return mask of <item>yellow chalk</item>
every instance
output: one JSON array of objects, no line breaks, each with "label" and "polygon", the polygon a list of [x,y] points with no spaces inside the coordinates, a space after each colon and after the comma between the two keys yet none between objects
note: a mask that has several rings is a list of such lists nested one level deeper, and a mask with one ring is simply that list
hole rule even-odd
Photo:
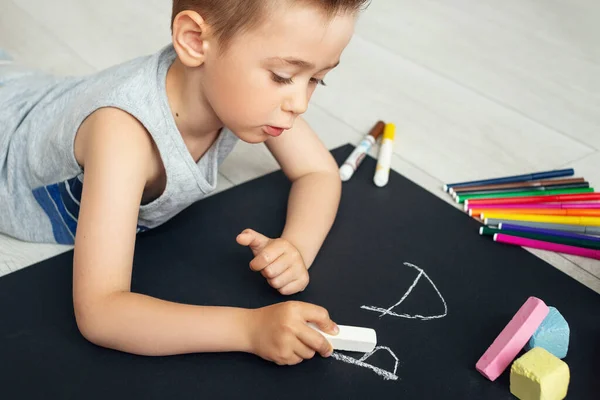
[{"label": "yellow chalk", "polygon": [[546,350],[540,347],[535,347],[514,362],[511,368],[510,377],[510,392],[520,400],[560,400],[566,398],[570,377],[570,372],[567,364]]}]

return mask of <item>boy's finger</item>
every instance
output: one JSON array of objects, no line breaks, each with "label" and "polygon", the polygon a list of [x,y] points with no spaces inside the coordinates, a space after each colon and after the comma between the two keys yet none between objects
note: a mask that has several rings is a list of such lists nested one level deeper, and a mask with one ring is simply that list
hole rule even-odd
[{"label": "boy's finger", "polygon": [[284,254],[286,247],[285,242],[272,241],[267,245],[260,251],[255,253],[255,258],[250,262],[250,266],[252,270],[257,271],[261,271]]},{"label": "boy's finger", "polygon": [[248,246],[253,251],[255,255],[259,252],[263,250],[269,243],[271,239],[251,229],[246,229],[235,238],[239,245]]},{"label": "boy's finger", "polygon": [[299,364],[303,361],[302,357],[297,356],[299,355],[293,354],[295,355],[291,358],[290,359],[287,364],[290,365],[295,365]]},{"label": "boy's finger", "polygon": [[307,287],[306,283],[299,280],[295,280],[290,283],[279,289],[279,293],[283,295],[288,296],[302,291]]},{"label": "boy's finger", "polygon": [[303,316],[306,321],[314,323],[320,330],[328,334],[335,335],[339,334],[339,329],[335,323],[330,319],[328,311],[325,308],[311,304],[309,304],[303,308]]},{"label": "boy's finger", "polygon": [[290,257],[285,253],[278,258],[261,271],[264,278],[268,279],[272,279],[280,275],[285,271],[291,267],[292,259],[291,261]]},{"label": "boy's finger", "polygon": [[269,284],[276,289],[280,289],[289,284],[297,279],[295,275],[293,269],[289,268],[279,275],[272,279],[268,279]]},{"label": "boy's finger", "polygon": [[318,332],[308,326],[304,326],[297,334],[297,337],[307,346],[317,352],[324,357],[328,357],[333,353],[333,348],[330,342],[322,335]]},{"label": "boy's finger", "polygon": [[294,350],[295,354],[305,360],[313,358],[316,352],[316,350],[314,350],[310,347],[305,344],[301,341],[298,341],[296,345]]}]

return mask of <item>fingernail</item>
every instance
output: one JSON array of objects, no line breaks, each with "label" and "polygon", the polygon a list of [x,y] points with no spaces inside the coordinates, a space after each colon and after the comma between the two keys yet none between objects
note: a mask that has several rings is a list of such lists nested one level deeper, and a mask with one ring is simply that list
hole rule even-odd
[{"label": "fingernail", "polygon": [[336,323],[335,325],[334,323],[334,327],[333,330],[335,334],[338,334],[339,332],[339,328]]}]

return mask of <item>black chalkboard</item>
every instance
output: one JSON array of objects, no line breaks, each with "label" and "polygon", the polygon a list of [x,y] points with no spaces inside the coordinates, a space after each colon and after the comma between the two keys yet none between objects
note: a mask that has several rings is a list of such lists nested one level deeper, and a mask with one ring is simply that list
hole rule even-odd
[{"label": "black chalkboard", "polygon": [[[478,235],[478,223],[398,174],[392,173],[388,187],[376,188],[371,181],[376,161],[368,157],[353,178],[344,184],[343,197],[337,220],[311,271],[311,283],[304,293],[285,298],[269,287],[261,276],[249,271],[250,251],[237,245],[234,238],[244,228],[250,227],[271,236],[277,236],[283,227],[290,184],[280,171],[247,183],[197,203],[160,228],[139,236],[133,271],[133,290],[168,300],[195,304],[257,307],[292,299],[324,305],[338,324],[372,327],[377,331],[380,346],[386,346],[397,356],[396,380],[386,380],[371,369],[320,356],[294,367],[280,367],[249,354],[194,354],[159,358],[136,356],[94,346],[81,337],[75,325],[71,298],[72,252],[63,254],[0,279],[0,398],[121,399],[245,398],[276,399],[346,398],[377,399],[511,399],[508,370],[495,382],[488,381],[475,370],[475,363],[528,296],[536,296],[558,309],[571,325],[571,345],[566,360],[571,370],[570,399],[593,399],[600,391],[600,296],[524,250],[495,243]],[[427,277],[431,278],[447,305],[447,316],[439,318],[403,318],[366,309],[362,306],[388,309],[402,298],[422,270],[423,276],[403,303],[389,311],[398,315],[437,317],[446,314],[445,306]],[[393,374],[396,360],[383,348],[363,362]],[[340,165],[354,148],[349,145],[332,151]],[[346,357],[360,358],[362,354],[344,353]]]}]

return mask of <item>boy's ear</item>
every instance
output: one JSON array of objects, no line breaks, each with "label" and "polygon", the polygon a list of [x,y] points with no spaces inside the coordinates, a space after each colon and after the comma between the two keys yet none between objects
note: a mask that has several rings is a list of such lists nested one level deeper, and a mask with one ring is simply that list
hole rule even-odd
[{"label": "boy's ear", "polygon": [[183,64],[188,67],[198,67],[204,63],[207,51],[209,47],[209,28],[202,17],[196,12],[188,10],[180,13],[176,16],[173,22],[173,37],[172,37],[174,48]]}]

